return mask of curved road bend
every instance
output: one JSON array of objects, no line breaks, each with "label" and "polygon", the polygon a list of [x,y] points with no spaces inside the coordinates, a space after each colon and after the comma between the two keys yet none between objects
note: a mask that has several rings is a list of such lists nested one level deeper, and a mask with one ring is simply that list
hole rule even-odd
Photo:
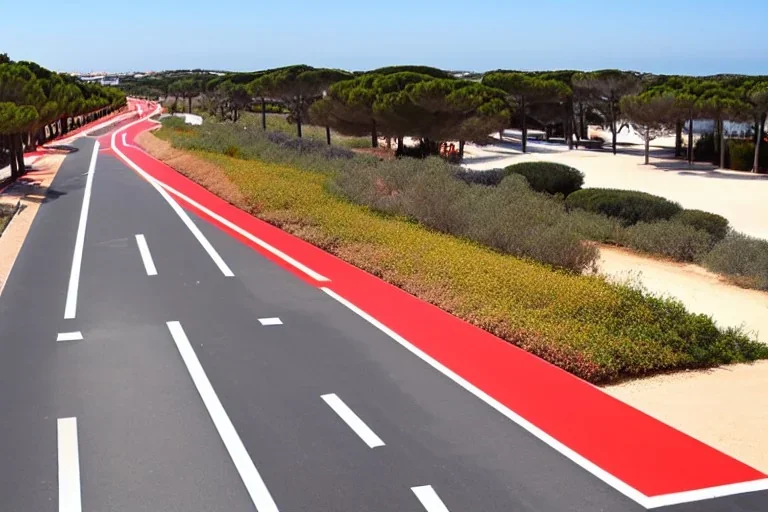
[{"label": "curved road bend", "polygon": [[[396,344],[349,309],[193,214],[175,208],[151,185],[103,147],[89,176],[95,140],[83,137],[73,144],[80,150],[66,158],[34,223],[0,299],[0,444],[4,473],[0,483],[0,508],[3,512],[156,511],[351,511],[391,512],[525,511],[640,511],[645,509],[579,467]],[[768,511],[768,493],[757,492],[657,509],[675,511]],[[90,189],[75,298],[71,283],[84,199]]]}]

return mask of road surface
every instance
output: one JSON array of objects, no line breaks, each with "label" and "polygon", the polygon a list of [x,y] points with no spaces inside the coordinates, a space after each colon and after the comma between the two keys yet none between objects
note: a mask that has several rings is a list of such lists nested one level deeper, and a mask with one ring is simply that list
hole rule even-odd
[{"label": "road surface", "polygon": [[[193,208],[182,209],[172,194],[143,178],[111,148],[109,137],[82,137],[71,143],[79,150],[67,156],[37,216],[0,299],[0,446],[4,471],[0,484],[0,508],[3,512],[92,511],[158,512],[227,511],[453,511],[639,511],[665,502],[639,499],[620,482],[543,440],[536,430],[514,421],[401,344],[336,295],[312,284],[198,215]],[[755,475],[744,489],[729,496],[656,508],[671,511],[768,511],[768,492]],[[117,135],[117,144],[127,153],[131,145]],[[753,475],[734,462],[735,472]]]}]

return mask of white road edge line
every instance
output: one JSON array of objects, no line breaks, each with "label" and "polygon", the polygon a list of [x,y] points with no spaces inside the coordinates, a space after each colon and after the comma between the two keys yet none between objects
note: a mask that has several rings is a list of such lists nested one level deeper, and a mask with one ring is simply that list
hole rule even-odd
[{"label": "white road edge line", "polygon": [[69,283],[66,299],[64,319],[72,319],[76,317],[77,300],[84,242],[94,174],[99,148],[99,143],[97,140],[94,145],[92,154],[87,174],[86,182],[76,238]]},{"label": "white road edge line", "polygon": [[430,485],[413,487],[411,489],[423,506],[428,512],[449,512],[445,505]]},{"label": "white road edge line", "polygon": [[81,512],[82,508],[81,501],[81,492],[77,418],[61,418],[57,420],[58,456],[58,490],[59,512]]},{"label": "white road edge line", "polygon": [[[112,133],[111,142],[111,146],[115,153],[119,155],[125,162],[147,180],[161,195],[176,213],[215,263],[225,277],[232,277],[235,275],[216,250],[208,240],[180,206],[157,182],[123,154],[117,147],[115,143],[115,138],[119,130]],[[122,128],[126,129],[134,124],[143,120],[143,118]]]},{"label": "white road edge line", "polygon": [[764,490],[768,489],[768,479],[762,479],[750,482],[746,482],[650,497],[637,490],[606,471],[548,434],[433,358],[368,314],[327,287],[323,287],[321,290],[348,308],[438,371],[555,450],[614,489],[647,509],[671,505],[704,500],[731,495]]},{"label": "white road edge line", "polygon": [[275,317],[273,318],[262,318],[258,319],[262,326],[268,326],[283,325],[283,323],[280,318]]},{"label": "white road edge line", "polygon": [[68,332],[58,333],[56,341],[59,342],[74,341],[83,340],[83,335],[79,330],[74,332]]},{"label": "white road edge line", "polygon": [[169,186],[150,177],[164,188],[184,201],[225,226],[243,236],[259,246],[315,280],[321,282],[330,282],[330,279],[311,269],[280,250],[262,240],[240,227],[196,202],[187,196]]},{"label": "white road edge line", "polygon": [[152,257],[150,252],[145,238],[143,234],[135,234],[137,244],[145,269],[148,276],[153,276],[157,275],[157,271]]},{"label": "white road edge line", "polygon": [[206,375],[179,321],[169,321],[167,326],[194,383],[227,450],[258,512],[278,512],[278,508],[246,449]]},{"label": "white road edge line", "polygon": [[[151,176],[123,154],[116,146],[115,141],[116,134],[121,132],[138,123],[149,118],[138,120],[118,129],[112,134],[111,145],[116,154],[121,157],[124,161],[149,182],[162,187],[188,204],[196,208],[208,216],[235,232],[246,238],[257,245],[318,282],[331,282],[328,278],[306,266],[280,250],[260,239],[247,231],[221,216],[213,212],[180,192]],[[153,115],[161,110],[159,106],[149,115]],[[157,122],[156,121],[148,119],[153,122]]]},{"label": "white road edge line", "polygon": [[386,445],[362,420],[359,416],[355,413],[335,394],[327,394],[320,396],[324,401],[370,448],[374,448]]}]

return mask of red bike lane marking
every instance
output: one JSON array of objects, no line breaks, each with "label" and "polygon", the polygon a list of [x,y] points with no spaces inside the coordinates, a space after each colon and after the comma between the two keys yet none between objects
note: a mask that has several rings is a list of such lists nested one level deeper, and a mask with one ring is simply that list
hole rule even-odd
[{"label": "red bike lane marking", "polygon": [[[368,273],[233,206],[141,150],[129,146],[121,148],[131,160],[153,177],[215,213],[295,258],[330,279],[330,283],[317,282],[241,235],[180,199],[180,203],[313,286],[327,286],[460,376],[561,443],[625,484],[650,497],[765,479],[766,475],[608,395],[598,388],[523,350],[447,313]],[[154,125],[145,121],[127,129],[127,140],[132,146],[135,135]]]}]

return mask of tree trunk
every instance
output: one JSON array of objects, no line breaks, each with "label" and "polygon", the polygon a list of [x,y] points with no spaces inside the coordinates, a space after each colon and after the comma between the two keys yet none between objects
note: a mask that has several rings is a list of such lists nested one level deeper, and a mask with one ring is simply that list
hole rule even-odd
[{"label": "tree trunk", "polygon": [[522,137],[521,141],[522,143],[522,152],[526,154],[527,148],[527,122],[526,109],[525,98],[521,96],[521,114],[522,118],[521,122],[522,130]]},{"label": "tree trunk", "polygon": [[564,120],[563,128],[564,132],[569,151],[573,149],[573,141],[571,121],[571,117],[572,107],[570,109],[566,109]]},{"label": "tree trunk", "polygon": [[682,136],[683,122],[677,119],[675,127],[675,157],[680,157],[682,154]]},{"label": "tree trunk", "polygon": [[615,156],[617,152],[617,145],[616,147],[617,141],[616,125],[615,116],[615,107],[613,102],[611,99],[610,106],[610,117],[612,137],[612,151]]},{"label": "tree trunk", "polygon": [[[715,119],[713,134],[713,139],[714,153],[713,158],[716,158],[719,153],[720,143],[721,139],[720,135],[721,129],[721,120],[718,118]],[[715,159],[712,163],[718,163]]]},{"label": "tree trunk", "polygon": [[20,170],[20,174],[23,174],[26,170],[24,159],[24,147],[23,142],[24,134],[19,134],[15,137],[17,137],[17,151],[18,165]]},{"label": "tree trunk", "polygon": [[503,135],[504,131],[503,129],[499,131],[499,136],[500,142],[503,142]]},{"label": "tree trunk", "polygon": [[585,122],[585,110],[583,104],[580,103],[580,120],[579,118],[580,126],[580,139],[586,140],[588,138],[587,129]]},{"label": "tree trunk", "polygon": [[720,163],[719,165],[720,169],[725,169],[726,144],[724,128],[724,121],[721,120],[720,139]]},{"label": "tree trunk", "polygon": [[397,148],[396,153],[397,155],[401,155],[403,151],[404,144],[404,140],[402,136],[397,137]]},{"label": "tree trunk", "polygon": [[267,128],[266,119],[266,103],[265,98],[261,97],[261,105],[262,123],[262,127],[265,132]]},{"label": "tree trunk", "polygon": [[761,115],[763,116],[758,116],[757,130],[756,131],[757,135],[757,139],[755,144],[755,148],[753,168],[754,173],[759,173],[759,160],[760,148],[763,137],[763,131],[762,129],[766,118],[766,114]]},{"label": "tree trunk", "polygon": [[188,98],[188,111],[191,115],[192,111],[192,99],[193,99],[191,95]]},{"label": "tree trunk", "polygon": [[459,143],[459,158],[462,159],[463,159],[464,155],[465,141],[464,140],[460,140]]},{"label": "tree trunk", "polygon": [[326,132],[326,135],[327,145],[331,146],[331,131],[329,126],[327,124],[325,128]]},{"label": "tree trunk", "polygon": [[378,146],[378,137],[377,128],[375,120],[372,123],[371,140],[372,148],[377,148]]},{"label": "tree trunk", "polygon": [[296,119],[297,129],[297,134],[299,138],[302,138],[302,123],[300,114],[298,114]]},{"label": "tree trunk", "polygon": [[689,165],[692,165],[693,159],[693,120],[692,116],[689,120],[688,146],[688,161]]},{"label": "tree trunk", "polygon": [[649,165],[649,155],[650,147],[649,149],[650,141],[650,130],[648,126],[646,126],[645,133],[645,156],[644,161],[645,165]]},{"label": "tree trunk", "polygon": [[9,152],[11,171],[11,179],[15,179],[19,177],[18,163],[15,152],[15,145],[13,141],[14,135],[6,135],[5,138]]}]

